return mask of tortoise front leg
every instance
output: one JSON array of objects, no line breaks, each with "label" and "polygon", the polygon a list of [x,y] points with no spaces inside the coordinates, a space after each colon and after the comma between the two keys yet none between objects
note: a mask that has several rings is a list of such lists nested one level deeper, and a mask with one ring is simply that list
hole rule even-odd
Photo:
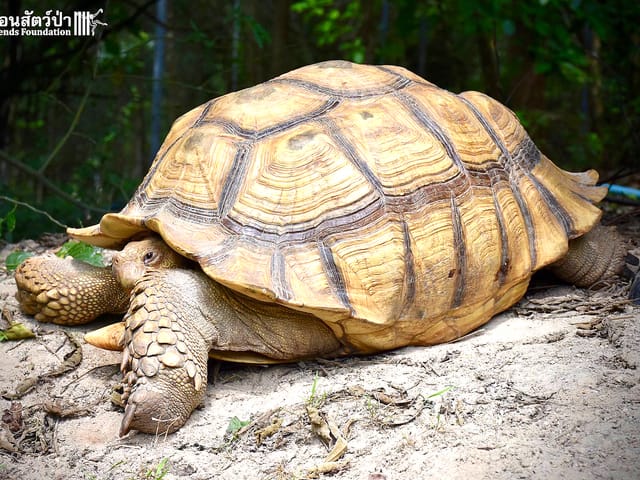
[{"label": "tortoise front leg", "polygon": [[180,428],[203,399],[206,392],[208,351],[216,333],[201,311],[209,305],[205,293],[209,279],[201,273],[185,270],[161,270],[149,269],[134,287],[130,308],[125,317],[124,349],[121,367],[124,377],[124,389],[125,413],[120,430],[121,437],[132,429],[147,433],[158,434],[171,433]]},{"label": "tortoise front leg", "polygon": [[160,270],[149,268],[134,287],[129,311],[125,317],[124,349],[121,367],[124,375],[124,400],[127,404],[119,435],[124,435],[133,429],[147,433],[160,434],[174,432],[185,423],[193,411],[203,400],[206,388],[208,353],[215,358],[246,363],[277,363],[321,356],[338,356],[347,352],[332,332],[323,322],[309,314],[262,302],[239,295],[216,283],[199,270],[172,269]]},{"label": "tortoise front leg", "polygon": [[104,313],[125,313],[129,302],[129,293],[117,281],[113,275],[110,267],[100,268],[72,259],[65,259],[49,254],[28,258],[16,269],[15,278],[17,289],[16,297],[23,312],[33,316],[39,321],[67,325],[86,324]]}]

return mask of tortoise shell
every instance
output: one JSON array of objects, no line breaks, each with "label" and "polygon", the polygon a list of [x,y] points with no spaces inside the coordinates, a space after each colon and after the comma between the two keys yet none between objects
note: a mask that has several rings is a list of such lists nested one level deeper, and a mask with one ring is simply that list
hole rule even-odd
[{"label": "tortoise shell", "polygon": [[334,60],[301,68],[253,87],[214,99],[177,118],[136,194],[120,213],[105,215],[98,226],[70,230],[71,236],[102,246],[117,247],[142,230],[156,231],[174,250],[196,261],[212,279],[253,298],[312,313],[327,323],[343,342],[364,353],[413,344],[432,344],[454,339],[474,329],[517,301],[523,294],[534,271],[564,256],[570,239],[589,231],[598,221],[601,211],[593,205],[606,191],[594,186],[598,175],[593,171],[578,174],[563,171],[540,153],[511,110],[479,92],[449,93],[398,66],[369,66]]}]

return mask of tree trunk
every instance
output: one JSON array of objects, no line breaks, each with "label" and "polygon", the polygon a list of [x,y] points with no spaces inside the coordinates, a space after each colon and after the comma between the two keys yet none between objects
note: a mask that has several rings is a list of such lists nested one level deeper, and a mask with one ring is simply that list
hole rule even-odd
[{"label": "tree trunk", "polygon": [[287,54],[288,34],[289,28],[289,16],[291,0],[274,0],[274,21],[272,31],[272,57],[270,73],[270,77],[276,76],[286,72],[292,68],[290,61],[290,55]]}]

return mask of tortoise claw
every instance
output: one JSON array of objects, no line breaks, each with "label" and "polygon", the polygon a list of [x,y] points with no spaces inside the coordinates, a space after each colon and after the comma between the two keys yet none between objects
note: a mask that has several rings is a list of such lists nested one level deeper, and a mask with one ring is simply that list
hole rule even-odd
[{"label": "tortoise claw", "polygon": [[152,385],[142,380],[142,388],[137,384],[127,402],[119,433],[121,437],[133,430],[158,435],[173,433],[183,426],[191,414],[191,409],[184,406],[189,404],[184,402],[184,398],[175,398],[170,396],[170,388],[157,389],[158,385]]},{"label": "tortoise claw", "polygon": [[120,426],[119,435],[121,437],[125,436],[131,429],[131,425],[138,405],[130,401],[125,408],[124,416]]}]

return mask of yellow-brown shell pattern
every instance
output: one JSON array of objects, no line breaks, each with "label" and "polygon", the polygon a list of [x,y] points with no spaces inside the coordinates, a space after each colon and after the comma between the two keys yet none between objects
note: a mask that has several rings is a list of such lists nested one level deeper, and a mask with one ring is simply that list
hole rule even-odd
[{"label": "yellow-brown shell pattern", "polygon": [[146,228],[160,233],[175,250],[198,261],[208,276],[246,295],[310,312],[325,320],[342,340],[361,351],[384,350],[407,344],[432,344],[460,337],[514,303],[523,295],[532,272],[564,256],[568,240],[589,231],[599,219],[600,210],[592,204],[604,195],[594,171],[576,174],[563,171],[540,153],[510,109],[476,91],[457,95],[441,89],[400,67],[357,65],[337,60],[300,68],[260,85],[214,99],[177,119],[142,184],[122,213],[106,215],[87,240],[106,245],[115,244]]}]

